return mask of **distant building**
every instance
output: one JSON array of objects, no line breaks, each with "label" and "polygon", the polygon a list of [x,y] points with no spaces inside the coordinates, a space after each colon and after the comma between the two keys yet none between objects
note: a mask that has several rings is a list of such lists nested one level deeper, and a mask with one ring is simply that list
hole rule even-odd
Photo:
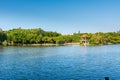
[{"label": "distant building", "polygon": [[116,32],[120,33],[120,29]]},{"label": "distant building", "polygon": [[18,29],[22,29],[20,26]]},{"label": "distant building", "polygon": [[2,31],[1,27],[0,30],[1,31]]}]

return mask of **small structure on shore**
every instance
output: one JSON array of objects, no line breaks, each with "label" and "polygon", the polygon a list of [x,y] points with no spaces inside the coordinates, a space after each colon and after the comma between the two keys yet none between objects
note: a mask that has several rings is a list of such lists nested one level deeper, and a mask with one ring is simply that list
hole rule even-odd
[{"label": "small structure on shore", "polygon": [[88,46],[89,44],[89,40],[87,36],[88,35],[82,35],[81,38],[80,42],[81,40],[81,42],[84,46]]}]

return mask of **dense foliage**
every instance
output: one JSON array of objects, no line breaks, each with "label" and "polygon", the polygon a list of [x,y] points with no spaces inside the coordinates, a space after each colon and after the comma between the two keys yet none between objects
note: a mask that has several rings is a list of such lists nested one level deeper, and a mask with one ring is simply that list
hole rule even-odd
[{"label": "dense foliage", "polygon": [[0,44],[1,46],[3,41],[4,42],[7,38],[6,34],[3,30],[2,32],[2,29],[0,29]]},{"label": "dense foliage", "polygon": [[20,44],[35,44],[50,43],[56,43],[54,39],[54,38],[59,36],[62,34],[55,32],[47,32],[39,28],[40,29],[16,29],[10,30],[6,32],[7,36],[7,41],[9,45]]},{"label": "dense foliage", "polygon": [[99,32],[92,34],[88,34],[87,36],[89,37],[89,41],[90,45],[100,45],[113,44],[119,44],[120,42],[120,33],[118,32],[108,32],[106,33]]},{"label": "dense foliage", "polygon": [[80,44],[81,40],[81,36],[86,35],[86,36],[88,40],[90,45],[98,45],[113,44],[119,44],[120,42],[120,32],[110,32],[104,33],[100,32],[96,33],[83,33],[77,32],[79,33],[75,33],[72,35],[63,35],[59,33],[55,32],[51,32],[42,30],[41,28],[37,29],[26,29],[16,28],[18,29],[14,29],[6,31],[2,31],[2,29],[0,29],[0,44],[3,45],[11,45],[26,44],[44,44],[48,43],[57,44],[61,44],[75,42],[79,42]]}]

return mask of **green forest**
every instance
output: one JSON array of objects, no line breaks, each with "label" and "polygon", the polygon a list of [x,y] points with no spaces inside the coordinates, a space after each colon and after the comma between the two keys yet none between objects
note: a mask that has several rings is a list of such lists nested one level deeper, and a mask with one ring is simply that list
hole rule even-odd
[{"label": "green forest", "polygon": [[81,39],[84,35],[86,37],[89,43],[89,45],[100,45],[115,44],[119,44],[120,42],[120,31],[114,32],[110,32],[102,33],[104,32],[90,33],[80,33],[80,31],[77,32],[79,33],[74,33],[71,35],[62,35],[61,33],[49,31],[44,31],[44,30],[40,28],[32,29],[25,29],[17,28],[15,29],[10,30],[6,31],[2,31],[4,30],[0,29],[0,45],[9,46],[19,45],[20,43],[20,45],[27,44],[48,44],[46,43],[53,44],[57,44],[72,43],[80,43],[80,45],[83,45],[82,41],[81,43]]}]

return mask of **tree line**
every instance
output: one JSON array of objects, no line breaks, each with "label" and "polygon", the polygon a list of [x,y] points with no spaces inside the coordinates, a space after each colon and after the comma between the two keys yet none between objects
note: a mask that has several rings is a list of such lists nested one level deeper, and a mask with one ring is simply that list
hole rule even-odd
[{"label": "tree line", "polygon": [[119,44],[120,42],[120,32],[109,32],[105,33],[101,32],[93,33],[80,33],[80,32],[72,34],[73,35],[62,35],[61,33],[49,31],[44,31],[44,30],[40,28],[34,29],[25,29],[17,28],[15,29],[14,29],[6,31],[2,31],[2,29],[0,29],[0,45],[9,45],[24,44],[45,44],[49,43],[54,44],[62,44],[67,43],[78,42],[82,45],[81,41],[81,37],[84,35],[86,36],[88,40],[90,45],[99,45],[114,44]]}]

